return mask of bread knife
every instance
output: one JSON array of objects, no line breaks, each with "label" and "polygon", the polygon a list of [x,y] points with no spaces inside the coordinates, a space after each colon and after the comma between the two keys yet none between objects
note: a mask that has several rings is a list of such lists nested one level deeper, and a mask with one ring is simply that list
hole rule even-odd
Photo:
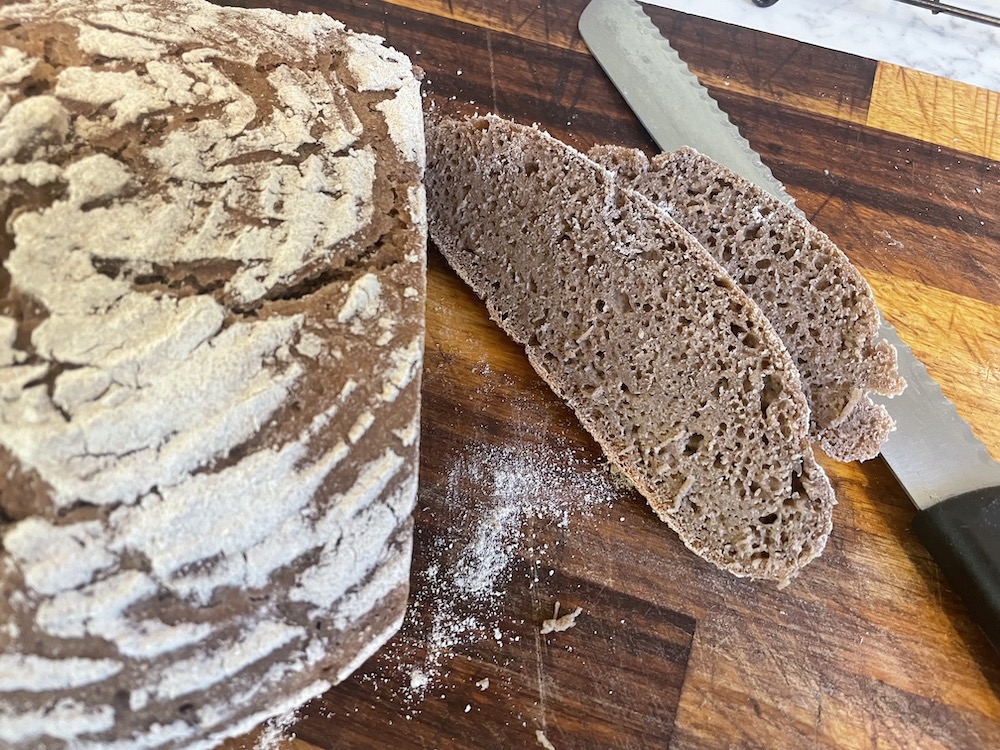
[{"label": "bread knife", "polygon": [[[897,425],[882,448],[882,456],[918,509],[911,528],[932,555],[994,647],[1000,654],[1000,468],[916,357],[883,316],[880,334],[896,348],[900,373],[909,384],[901,396],[882,400]],[[635,0],[591,0],[580,18],[579,29],[588,48],[661,149],[668,151],[684,146],[694,147],[793,207],[793,199],[757,155]]]}]

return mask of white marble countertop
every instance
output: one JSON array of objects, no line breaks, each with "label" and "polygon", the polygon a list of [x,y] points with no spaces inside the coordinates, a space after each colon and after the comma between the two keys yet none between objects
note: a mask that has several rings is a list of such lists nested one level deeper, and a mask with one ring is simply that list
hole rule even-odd
[{"label": "white marble countertop", "polygon": [[[769,8],[759,8],[749,0],[642,0],[646,3],[769,33],[819,46],[907,67],[1000,92],[1000,28],[922,9],[891,0],[781,0]],[[950,0],[949,4],[993,15],[1000,15],[1000,3],[996,0]]]}]

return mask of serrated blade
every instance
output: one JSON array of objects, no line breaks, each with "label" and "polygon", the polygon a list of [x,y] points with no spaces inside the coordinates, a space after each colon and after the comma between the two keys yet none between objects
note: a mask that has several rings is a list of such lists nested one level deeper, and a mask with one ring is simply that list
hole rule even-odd
[{"label": "serrated blade", "polygon": [[874,400],[885,405],[896,423],[896,428],[882,447],[881,454],[916,506],[923,511],[952,497],[987,488],[1000,486],[1000,465],[992,459],[983,443],[975,437],[968,423],[963,420],[952,403],[891,325],[882,319],[880,334],[897,349],[899,374],[906,380],[907,386],[902,394],[891,399],[874,396]]},{"label": "serrated blade", "polygon": [[[579,29],[590,50],[662,151],[672,151],[684,146],[689,146],[713,158],[784,202],[792,204],[793,200],[705,89],[676,52],[660,34],[639,3],[628,0],[592,0],[581,15]],[[669,98],[661,95],[665,91],[669,92]]]},{"label": "serrated blade", "polygon": [[[580,31],[591,52],[663,151],[690,146],[719,162],[788,204],[792,199],[747,142],[635,0],[592,0],[580,17]],[[991,459],[987,451],[891,325],[883,319],[881,334],[897,348],[900,372],[909,384],[903,394],[891,400],[881,399],[898,425],[881,452],[914,502],[922,510],[946,498],[982,488],[1000,485],[1000,465]]]},{"label": "serrated blade", "polygon": [[[996,649],[1000,653],[1000,464],[996,463],[895,330],[883,318],[881,334],[896,347],[900,373],[909,384],[903,394],[885,403],[897,426],[883,447],[882,455],[919,509],[912,528],[942,568]],[[686,145],[706,154],[790,205],[792,200],[675,52],[665,41],[637,2],[630,0],[591,0],[580,20],[580,33],[605,71],[661,148],[670,151]]]}]

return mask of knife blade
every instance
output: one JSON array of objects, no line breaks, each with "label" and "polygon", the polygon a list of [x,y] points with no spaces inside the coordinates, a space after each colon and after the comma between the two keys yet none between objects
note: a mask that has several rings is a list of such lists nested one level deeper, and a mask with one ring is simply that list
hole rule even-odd
[{"label": "knife blade", "polygon": [[[1000,466],[989,453],[893,327],[882,317],[880,334],[896,347],[900,372],[909,384],[901,396],[882,400],[897,424],[883,448],[881,455],[918,509],[912,530],[930,552],[996,650],[1000,653]],[[579,29],[588,48],[660,148],[667,152],[687,145],[712,158],[792,206],[791,197],[651,21],[635,0],[591,0],[580,18]]]}]

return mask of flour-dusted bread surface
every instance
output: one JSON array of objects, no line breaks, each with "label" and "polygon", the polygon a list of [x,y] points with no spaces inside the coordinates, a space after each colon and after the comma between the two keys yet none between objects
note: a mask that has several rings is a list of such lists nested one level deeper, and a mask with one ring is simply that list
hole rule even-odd
[{"label": "flour-dusted bread surface", "polygon": [[428,213],[431,238],[462,277],[483,297],[492,316],[525,349],[533,366],[570,405],[607,454],[694,552],[735,574],[785,581],[821,552],[831,527],[832,489],[808,446],[808,411],[796,368],[764,316],[695,239],[637,194],[618,186],[610,172],[539,130],[492,117],[428,120]]},{"label": "flour-dusted bread surface", "polygon": [[8,750],[208,748],[304,701],[346,676],[397,629],[406,603],[417,471],[419,379],[422,354],[426,225],[422,182],[423,126],[418,82],[406,57],[323,16],[219,8],[196,0],[78,0],[0,6],[0,715],[0,746]]},{"label": "flour-dusted bread surface", "polygon": [[616,174],[621,183],[644,194],[700,240],[766,314],[797,363],[812,412],[811,433],[829,455],[844,461],[869,459],[877,455],[894,424],[885,408],[874,403],[869,394],[897,395],[905,385],[896,369],[896,350],[879,336],[878,312],[870,287],[842,251],[800,214],[706,156],[688,148],[648,158],[638,150],[602,145],[588,154]]}]

